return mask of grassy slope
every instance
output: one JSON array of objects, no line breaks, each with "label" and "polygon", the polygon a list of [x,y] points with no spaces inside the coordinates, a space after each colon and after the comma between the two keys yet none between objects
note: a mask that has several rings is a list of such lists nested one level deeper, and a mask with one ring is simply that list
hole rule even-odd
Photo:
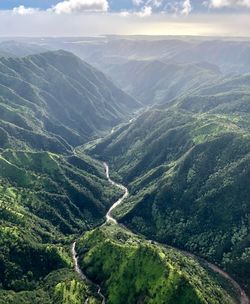
[{"label": "grassy slope", "polygon": [[86,233],[77,244],[77,248],[81,259],[80,264],[89,277],[102,285],[103,290],[106,294],[108,303],[112,304],[133,303],[191,303],[238,303],[234,298],[228,295],[217,280],[210,275],[209,271],[204,268],[199,262],[175,250],[158,245],[140,238],[118,226],[105,226]]}]

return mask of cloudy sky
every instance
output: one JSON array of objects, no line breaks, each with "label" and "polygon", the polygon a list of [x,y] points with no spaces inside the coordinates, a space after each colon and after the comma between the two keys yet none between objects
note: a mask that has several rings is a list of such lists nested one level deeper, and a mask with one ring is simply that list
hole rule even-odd
[{"label": "cloudy sky", "polygon": [[63,0],[29,0],[25,1],[13,0],[0,0],[0,36],[69,36],[90,35],[113,34],[139,34],[162,35],[189,35],[250,36],[250,0]]}]

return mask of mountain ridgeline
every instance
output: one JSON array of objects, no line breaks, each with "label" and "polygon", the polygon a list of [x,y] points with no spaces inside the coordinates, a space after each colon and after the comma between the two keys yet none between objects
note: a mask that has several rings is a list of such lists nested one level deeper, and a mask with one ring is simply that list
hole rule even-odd
[{"label": "mountain ridgeline", "polygon": [[37,54],[48,51],[49,50],[40,45],[33,43],[19,41],[13,40],[3,40],[5,41],[0,41],[0,57],[4,57],[8,58],[13,57],[25,57],[25,56]]}]

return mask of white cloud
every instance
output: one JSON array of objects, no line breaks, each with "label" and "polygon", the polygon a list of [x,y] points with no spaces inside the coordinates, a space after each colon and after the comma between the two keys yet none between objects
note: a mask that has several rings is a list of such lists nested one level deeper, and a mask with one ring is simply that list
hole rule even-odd
[{"label": "white cloud", "polygon": [[152,14],[152,7],[148,6],[144,6],[146,7],[143,7],[141,11],[135,13],[135,15],[142,18],[151,16]]},{"label": "white cloud", "polygon": [[185,0],[182,5],[182,7],[181,14],[184,15],[189,15],[192,10],[192,8],[191,1],[189,0]]},{"label": "white cloud", "polygon": [[16,37],[21,36],[31,37],[38,36],[42,37],[49,36],[57,37],[74,36],[92,36],[108,34],[141,35],[181,35],[222,36],[243,36],[250,37],[250,19],[248,13],[220,14],[190,14],[190,16],[166,14],[153,14],[147,18],[137,18],[133,12],[125,18],[117,14],[111,13],[101,14],[85,13],[84,17],[80,14],[75,14],[73,19],[71,14],[55,14],[40,10],[37,13],[28,15],[24,17],[18,14],[13,14],[13,11],[0,10],[0,36]]},{"label": "white cloud", "polygon": [[132,0],[133,4],[137,6],[139,6],[144,3],[144,0]]},{"label": "white cloud", "polygon": [[211,0],[210,7],[216,8],[231,7],[249,7],[250,9],[250,0]]},{"label": "white cloud", "polygon": [[122,17],[127,17],[131,15],[132,14],[128,11],[122,11],[122,13],[121,11],[119,15]]},{"label": "white cloud", "polygon": [[124,17],[130,17],[134,16],[142,18],[146,17],[150,17],[152,14],[152,7],[148,6],[144,6],[140,11],[123,11],[119,13],[119,16]]},{"label": "white cloud", "polygon": [[168,14],[173,14],[175,17],[180,16],[188,16],[191,12],[193,9],[191,0],[181,0],[177,1],[167,2],[165,6],[163,8],[163,12],[167,13]]},{"label": "white cloud", "polygon": [[107,0],[66,0],[61,2],[60,2],[52,8],[52,12],[53,11],[58,14],[83,13],[81,12],[105,12],[107,11],[109,7],[108,2]]},{"label": "white cloud", "polygon": [[147,1],[146,5],[150,5],[154,7],[158,8],[163,5],[164,0],[163,2],[163,0],[148,0],[148,3]]},{"label": "white cloud", "polygon": [[22,5],[18,6],[20,7],[14,7],[12,11],[14,14],[21,15],[30,15],[35,13],[39,10],[38,9],[32,8],[27,8]]}]

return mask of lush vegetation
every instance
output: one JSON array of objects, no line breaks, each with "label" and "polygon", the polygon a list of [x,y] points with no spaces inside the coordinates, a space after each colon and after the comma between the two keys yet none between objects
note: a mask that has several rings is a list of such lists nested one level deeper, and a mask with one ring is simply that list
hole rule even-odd
[{"label": "lush vegetation", "polygon": [[108,303],[113,304],[122,303],[126,304],[143,303],[158,303],[156,304],[179,303],[237,303],[237,301],[224,290],[216,279],[212,277],[209,271],[198,262],[189,256],[170,248],[166,248],[138,237],[118,226],[107,226],[107,225],[86,233],[77,244],[78,251],[80,256],[80,264],[86,274],[101,285],[103,291],[106,295]]},{"label": "lush vegetation", "polygon": [[83,304],[88,298],[88,303],[93,304],[99,304],[102,302],[94,289],[90,286],[89,286],[83,281],[72,271],[68,269],[60,269],[62,270],[53,271],[39,283],[38,287],[34,290],[17,292],[11,291],[0,291],[0,304],[11,304],[15,303],[22,304]]}]

